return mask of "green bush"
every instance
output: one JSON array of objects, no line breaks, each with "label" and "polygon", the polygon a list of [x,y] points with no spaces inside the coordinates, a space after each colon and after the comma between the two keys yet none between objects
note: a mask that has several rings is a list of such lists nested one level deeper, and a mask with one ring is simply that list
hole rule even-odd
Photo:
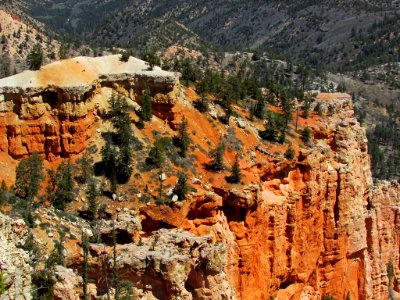
[{"label": "green bush", "polygon": [[312,133],[310,129],[308,128],[310,127],[306,127],[302,132],[302,140],[306,143],[308,143],[310,140],[312,136]]},{"label": "green bush", "polygon": [[2,272],[0,272],[0,295],[4,294],[5,293],[7,289],[6,285],[5,278]]},{"label": "green bush", "polygon": [[293,148],[289,147],[286,151],[284,155],[286,159],[290,160],[294,159],[295,155],[295,152]]}]

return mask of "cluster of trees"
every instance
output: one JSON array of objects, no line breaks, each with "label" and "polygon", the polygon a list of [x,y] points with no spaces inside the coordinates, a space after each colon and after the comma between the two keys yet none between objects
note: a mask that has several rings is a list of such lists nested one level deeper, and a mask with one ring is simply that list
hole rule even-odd
[{"label": "cluster of trees", "polygon": [[389,117],[378,124],[371,130],[367,131],[368,139],[369,153],[371,156],[371,164],[373,175],[377,178],[389,180],[399,178],[400,166],[400,129],[399,120],[400,112],[393,107],[388,109]]}]

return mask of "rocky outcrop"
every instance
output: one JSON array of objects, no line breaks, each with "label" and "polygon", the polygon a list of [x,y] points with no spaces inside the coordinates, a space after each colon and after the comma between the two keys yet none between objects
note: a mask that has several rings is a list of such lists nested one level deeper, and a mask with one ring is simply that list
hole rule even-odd
[{"label": "rocky outcrop", "polygon": [[149,218],[166,227],[181,227],[199,235],[210,234],[214,242],[225,244],[227,257],[226,272],[240,299],[319,299],[328,294],[337,299],[386,299],[389,288],[386,268],[390,258],[394,261],[396,279],[399,274],[399,245],[398,206],[400,202],[398,185],[393,183],[374,185],[371,174],[365,131],[355,119],[350,96],[343,94],[321,94],[317,99],[329,114],[322,122],[308,122],[315,137],[310,144],[299,146],[294,162],[266,154],[263,164],[252,164],[246,171],[258,175],[257,184],[234,186],[211,183],[208,188],[213,191],[197,193],[188,204],[157,210],[144,209],[145,220],[150,224]]},{"label": "rocky outcrop", "polygon": [[[113,270],[113,229],[115,229],[117,241],[117,270],[122,279],[132,282],[136,296],[141,299],[282,299],[320,299],[329,294],[335,299],[384,299],[399,292],[400,204],[400,185],[393,182],[374,183],[372,179],[365,131],[355,119],[350,96],[345,94],[320,94],[317,98],[327,115],[322,118],[313,113],[308,120],[302,120],[299,126],[309,126],[314,136],[310,143],[293,144],[295,155],[294,160],[287,160],[276,149],[283,149],[262,141],[250,131],[244,132],[253,143],[243,143],[243,153],[250,153],[247,161],[241,161],[245,184],[228,184],[223,178],[225,174],[202,170],[198,163],[196,178],[190,179],[194,189],[186,201],[171,201],[164,205],[146,202],[132,210],[131,201],[121,202],[115,201],[108,207],[109,217],[116,220],[99,221],[99,233],[104,244],[91,244],[89,257],[90,277],[95,283],[91,288],[92,293],[105,298],[107,277]],[[64,295],[71,285],[80,283],[79,272],[83,261],[79,239],[81,228],[89,228],[83,222],[70,224],[70,235],[74,234],[66,254],[67,266],[75,270],[59,269],[57,274],[61,280],[57,287],[58,295]],[[394,277],[391,287],[386,267],[391,259],[394,266]],[[119,85],[112,88],[123,94],[127,89]],[[201,133],[192,136],[203,142]],[[77,297],[72,289],[68,299]],[[206,116],[199,124],[209,124]],[[175,105],[166,100],[161,105]],[[215,126],[212,131],[224,130]],[[130,206],[124,208],[115,204]]]},{"label": "rocky outcrop", "polygon": [[[199,237],[182,230],[172,230],[162,229],[152,234],[149,238],[142,238],[138,244],[133,243],[117,246],[117,267],[120,280],[127,280],[133,283],[136,299],[236,299],[235,292],[228,280],[225,272],[226,260],[226,249],[224,244],[213,244],[210,236]],[[91,256],[89,260],[90,268],[95,271],[90,276],[95,279],[99,295],[106,293],[104,264],[105,258],[108,266],[108,271],[110,275],[113,269],[111,247],[105,247],[101,245],[92,245],[90,250]]]},{"label": "rocky outcrop", "polygon": [[28,231],[29,230],[22,219],[14,220],[0,213],[0,271],[5,279],[6,291],[3,295],[0,295],[0,299],[31,299],[31,274],[30,257],[28,253],[21,249],[25,242]]},{"label": "rocky outcrop", "polygon": [[148,87],[151,91],[155,113],[160,112],[160,116],[164,116],[173,105],[176,99],[174,89],[177,82],[177,75],[170,72],[163,71],[157,66],[151,71],[145,62],[132,57],[128,62],[121,62],[118,55],[94,58],[86,57],[80,57],[68,60],[59,61],[43,67],[38,71],[28,71],[0,80],[0,151],[8,152],[13,158],[25,157],[33,152],[37,152],[44,155],[50,160],[55,156],[67,157],[81,152],[86,148],[87,142],[93,136],[99,120],[98,114],[108,107],[107,100],[111,93],[115,92],[134,101],[139,101],[144,89]]}]

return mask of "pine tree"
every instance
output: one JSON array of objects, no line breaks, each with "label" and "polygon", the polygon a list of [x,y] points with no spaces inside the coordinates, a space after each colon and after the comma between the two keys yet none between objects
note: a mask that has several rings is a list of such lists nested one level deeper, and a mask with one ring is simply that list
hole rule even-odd
[{"label": "pine tree", "polygon": [[58,265],[65,266],[64,253],[65,248],[64,244],[65,240],[65,232],[61,231],[59,231],[60,238],[57,242],[56,240],[53,251],[50,254],[45,264],[45,269],[54,272],[55,266]]},{"label": "pine tree", "polygon": [[178,180],[176,185],[174,189],[174,193],[178,196],[179,201],[182,201],[186,199],[186,195],[188,191],[187,178],[185,174],[181,172],[178,175]]},{"label": "pine tree", "polygon": [[211,161],[208,166],[211,169],[215,171],[219,171],[224,169],[224,156],[225,146],[224,142],[220,142],[217,147],[213,150],[211,151],[210,155],[212,160]]},{"label": "pine tree", "polygon": [[98,203],[97,199],[98,193],[96,185],[97,185],[96,180],[93,178],[92,177],[89,181],[89,182],[86,193],[88,202],[88,207],[90,215],[90,219],[95,220],[97,215],[98,207]]},{"label": "pine tree", "polygon": [[164,150],[160,139],[159,139],[154,142],[153,146],[150,151],[147,160],[147,162],[151,165],[155,166],[159,168],[162,166],[165,159]]},{"label": "pine tree", "polygon": [[130,49],[123,51],[120,58],[120,61],[124,62],[128,62],[130,57],[133,56],[133,51]]},{"label": "pine tree", "polygon": [[302,139],[305,143],[309,142],[312,136],[312,133],[310,129],[308,128],[310,127],[306,127],[302,132]]},{"label": "pine tree", "polygon": [[149,65],[149,70],[153,70],[154,66],[158,66],[161,65],[161,61],[160,59],[154,51],[146,51],[142,53],[141,58],[146,61]]},{"label": "pine tree", "polygon": [[264,118],[266,101],[261,93],[260,89],[257,89],[256,96],[256,104],[254,108],[254,112],[253,113],[257,118],[262,119]]},{"label": "pine tree", "polygon": [[27,205],[23,215],[24,220],[29,227],[33,227],[33,223],[32,208],[34,203],[34,199],[38,194],[42,182],[44,178],[43,170],[42,167],[43,161],[35,151],[28,159],[20,161],[16,169],[16,174],[15,189],[18,196],[27,200]]},{"label": "pine tree", "polygon": [[114,139],[106,141],[106,145],[101,150],[103,162],[107,177],[112,181],[112,190],[116,191],[116,182],[121,183],[126,183],[129,179],[132,173],[133,168],[132,163],[132,155],[131,142],[134,138],[131,126],[132,121],[129,112],[127,100],[113,93],[109,100],[111,121],[115,130]]},{"label": "pine tree", "polygon": [[284,155],[286,159],[291,160],[295,157],[295,152],[293,148],[289,147],[286,151]]},{"label": "pine tree", "polygon": [[59,50],[58,55],[60,59],[66,59],[67,57],[67,53],[68,47],[65,43],[61,44]]},{"label": "pine tree", "polygon": [[27,58],[28,65],[30,70],[38,70],[41,66],[43,62],[43,52],[41,47],[40,44],[36,44],[32,49],[28,55]]},{"label": "pine tree", "polygon": [[53,199],[53,206],[58,209],[65,210],[67,204],[72,202],[74,199],[74,195],[73,191],[74,185],[71,164],[68,159],[67,163],[64,162],[60,164],[57,170],[57,173],[59,177],[55,185],[55,189],[52,197]]},{"label": "pine tree", "polygon": [[152,117],[151,97],[150,90],[147,88],[146,88],[141,99],[141,110],[139,116],[141,121],[144,122],[150,121]]},{"label": "pine tree", "polygon": [[176,145],[180,148],[180,157],[181,155],[184,159],[186,156],[187,152],[190,141],[190,139],[189,135],[187,131],[188,126],[187,119],[183,116],[181,124],[178,135],[176,136],[174,140]]},{"label": "pine tree", "polygon": [[264,130],[259,132],[260,137],[265,140],[267,140],[273,142],[277,142],[279,138],[279,130],[280,116],[270,111],[266,114],[266,119],[265,128]]},{"label": "pine tree", "polygon": [[128,181],[131,176],[133,170],[132,163],[132,156],[131,149],[129,144],[125,144],[125,145],[120,146],[118,155],[116,163],[117,169],[115,173],[117,182],[122,184],[128,182]]},{"label": "pine tree", "polygon": [[242,175],[240,167],[239,158],[238,154],[235,155],[235,160],[232,166],[231,170],[231,174],[227,179],[228,182],[233,183],[235,184],[240,183]]},{"label": "pine tree", "polygon": [[82,158],[79,160],[80,166],[80,174],[79,178],[82,183],[87,183],[89,179],[90,179],[94,172],[93,167],[93,159],[90,154],[89,151],[86,150],[83,154]]},{"label": "pine tree", "polygon": [[44,178],[43,169],[42,170],[43,161],[35,151],[28,159],[22,160],[19,163],[16,169],[16,179],[15,184],[16,194],[20,197],[25,199],[29,201],[33,201],[34,197],[36,197],[40,189],[41,184]]}]

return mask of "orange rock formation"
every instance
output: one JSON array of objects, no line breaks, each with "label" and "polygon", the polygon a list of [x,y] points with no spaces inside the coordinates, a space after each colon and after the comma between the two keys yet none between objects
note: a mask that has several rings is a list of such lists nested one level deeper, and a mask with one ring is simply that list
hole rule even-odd
[{"label": "orange rock formation", "polygon": [[[320,94],[317,99],[326,110],[329,106],[334,115],[323,117],[313,115],[307,120],[300,120],[300,126],[308,125],[315,136],[310,146],[303,145],[296,133],[291,137],[297,158],[290,162],[281,155],[285,147],[263,143],[256,132],[260,125],[249,124],[244,118],[233,121],[230,127],[241,144],[243,184],[233,185],[225,182],[223,173],[212,173],[203,166],[209,160],[200,147],[207,150],[220,141],[221,137],[229,133],[227,128],[211,118],[194,110],[188,98],[173,96],[177,78],[170,74],[147,71],[145,65],[138,61],[140,72],[126,75],[129,68],[118,61],[117,56],[100,61],[75,60],[81,71],[88,73],[83,85],[78,86],[68,78],[58,78],[56,83],[47,78],[45,69],[22,88],[0,80],[0,109],[0,151],[5,151],[15,158],[20,158],[36,151],[49,157],[60,155],[65,156],[82,152],[92,135],[108,89],[112,89],[133,100],[141,95],[141,90],[146,84],[151,86],[157,116],[176,129],[181,116],[186,114],[194,143],[199,146],[194,152],[198,178],[193,178],[191,183],[198,190],[185,202],[161,206],[144,204],[139,208],[142,230],[148,235],[159,229],[181,228],[200,236],[210,235],[212,243],[223,245],[225,254],[224,271],[188,272],[193,263],[167,263],[185,269],[185,273],[160,269],[161,273],[169,277],[164,280],[158,276],[157,286],[168,286],[169,282],[176,283],[170,291],[187,299],[210,299],[207,294],[224,299],[319,299],[328,294],[337,299],[386,299],[389,287],[386,268],[390,258],[394,260],[395,278],[399,277],[399,211],[400,186],[394,183],[373,184],[365,132],[355,118],[350,96],[345,94]],[[232,161],[234,154],[228,151],[225,156]],[[200,255],[185,248],[197,260]],[[120,268],[126,272],[130,269],[128,263]],[[120,66],[114,73],[110,73],[114,66]],[[151,128],[143,132],[150,136]],[[394,288],[398,290],[398,282],[396,278]],[[49,85],[40,81],[45,77]],[[179,281],[170,276],[179,276]],[[146,272],[143,266],[139,272]],[[136,273],[135,280],[141,280]],[[195,242],[188,236],[187,241]],[[99,264],[94,261],[93,268]]]}]

